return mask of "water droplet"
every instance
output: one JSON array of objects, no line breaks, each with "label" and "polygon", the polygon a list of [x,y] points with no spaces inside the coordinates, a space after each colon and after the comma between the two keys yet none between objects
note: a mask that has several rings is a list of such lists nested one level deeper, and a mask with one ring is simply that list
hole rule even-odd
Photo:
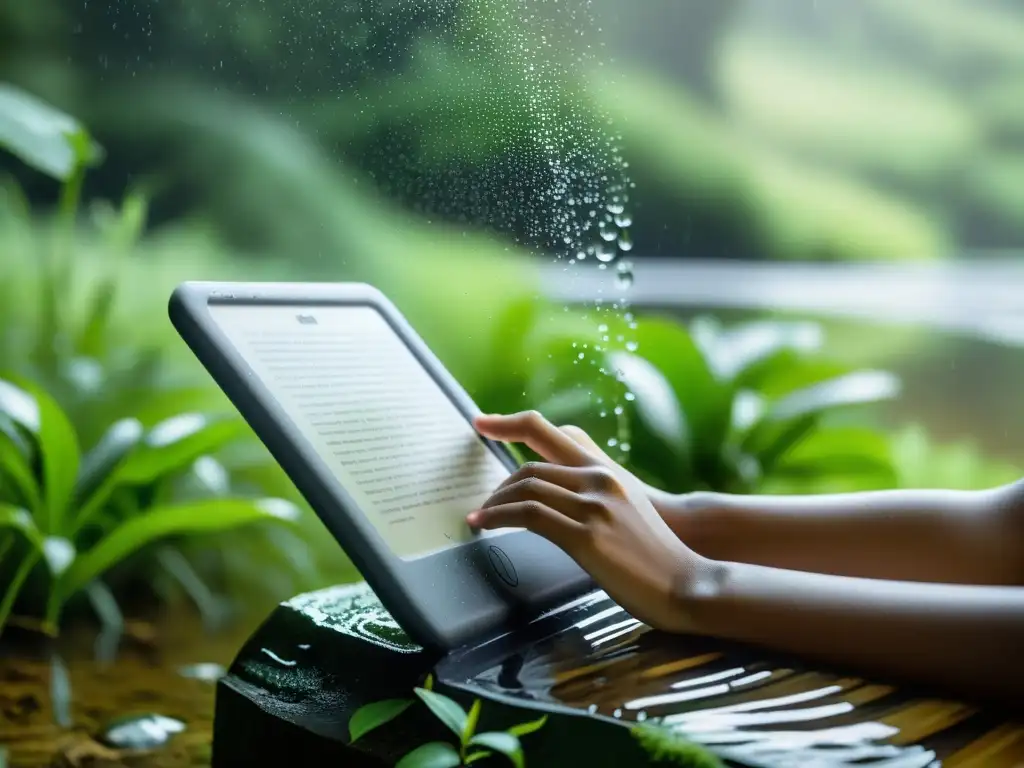
[{"label": "water droplet", "polygon": [[614,221],[617,226],[621,228],[627,228],[631,226],[633,222],[632,217],[627,213],[621,213],[614,216]]},{"label": "water droplet", "polygon": [[629,443],[627,442],[623,442],[620,446],[620,450],[627,453],[629,452],[631,447]]},{"label": "water droplet", "polygon": [[627,260],[621,260],[617,266],[617,284],[620,289],[625,290],[631,287],[634,281],[633,265],[631,261]]},{"label": "water droplet", "polygon": [[599,414],[600,417],[603,418],[607,417],[607,411],[605,410],[601,410]]},{"label": "water droplet", "polygon": [[578,354],[578,359],[582,360],[583,359],[585,358],[585,353],[581,352],[579,353]]},{"label": "water droplet", "polygon": [[607,443],[608,447],[614,447],[618,444],[618,440],[616,438],[612,437],[607,440]]},{"label": "water droplet", "polygon": [[618,249],[624,252],[628,252],[632,250],[633,246],[633,242],[628,229],[622,229],[618,235]]},{"label": "water droplet", "polygon": [[609,242],[615,241],[619,234],[613,222],[602,220],[599,225],[599,234],[602,240]]},{"label": "water droplet", "polygon": [[635,401],[636,398],[633,392],[626,392],[624,396],[624,398],[628,401]]},{"label": "water droplet", "polygon": [[598,260],[604,263],[612,262],[616,255],[615,247],[603,242],[595,248],[595,254]]},{"label": "water droplet", "polygon": [[624,412],[624,408],[620,405],[616,405],[614,409],[614,413],[617,415],[622,415]]},{"label": "water droplet", "polygon": [[629,341],[625,344],[627,351],[633,352],[637,351],[639,346],[636,341]]}]

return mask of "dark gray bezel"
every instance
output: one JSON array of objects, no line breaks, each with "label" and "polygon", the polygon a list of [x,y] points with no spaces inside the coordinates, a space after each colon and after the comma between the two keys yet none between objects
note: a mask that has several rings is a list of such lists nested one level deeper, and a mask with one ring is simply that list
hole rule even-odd
[{"label": "dark gray bezel", "polygon": [[[396,308],[378,289],[359,283],[230,283],[186,282],[175,288],[169,303],[169,314],[174,327],[278,462],[394,618],[418,644],[444,651],[500,634],[549,606],[593,588],[591,579],[561,549],[525,530],[477,540],[413,560],[404,560],[393,553],[368,518],[340,484],[213,319],[208,309],[210,304],[323,306],[360,305],[376,308],[468,420],[480,411]],[[516,584],[508,586],[491,565],[493,559],[513,564]],[[503,445],[484,441],[512,471],[518,462]]]}]

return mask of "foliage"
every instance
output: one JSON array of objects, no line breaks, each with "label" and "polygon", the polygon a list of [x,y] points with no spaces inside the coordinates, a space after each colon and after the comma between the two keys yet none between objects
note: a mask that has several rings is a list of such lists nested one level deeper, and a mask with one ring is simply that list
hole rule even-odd
[{"label": "foliage", "polygon": [[722,768],[723,764],[717,757],[705,749],[687,740],[681,735],[671,730],[655,724],[642,723],[631,728],[631,733],[649,755],[656,761],[668,762],[686,768]]},{"label": "foliage", "polygon": [[[279,499],[252,500],[229,496],[224,485],[208,493],[184,492],[181,479],[209,473],[216,462],[209,456],[244,433],[239,422],[189,414],[177,415],[147,430],[135,419],[121,419],[110,426],[102,438],[85,452],[66,414],[48,394],[34,387],[0,380],[0,522],[4,536],[0,541],[0,571],[10,571],[0,603],[0,629],[21,595],[21,607],[42,617],[44,630],[55,635],[67,603],[83,593],[103,623],[105,632],[98,647],[109,657],[122,625],[118,603],[108,584],[108,575],[121,569],[121,578],[139,577],[139,568],[152,568],[174,550],[156,546],[181,537],[220,531],[263,522],[293,525],[298,512],[294,506]],[[33,573],[39,577],[37,583],[20,595]]]},{"label": "foliage", "polygon": [[[433,691],[432,677],[428,676],[424,686],[413,689],[416,695],[436,718],[454,733],[459,740],[458,745],[438,741],[424,744],[405,755],[397,764],[400,768],[452,768],[466,766],[497,753],[506,756],[515,768],[523,768],[526,760],[519,739],[542,728],[546,722],[547,716],[511,727],[505,731],[476,732],[482,704],[480,699],[475,700],[468,713],[453,699]],[[349,724],[351,742],[355,741],[367,733],[395,719],[414,703],[414,699],[395,699],[376,702],[365,705],[352,714]]]},{"label": "foliage", "polygon": [[969,441],[950,443],[937,443],[922,425],[908,425],[894,434],[891,439],[894,463],[897,469],[899,486],[910,489],[925,488],[961,490],[983,490],[1015,482],[1024,476],[1024,468],[983,454],[975,444]]},{"label": "foliage", "polygon": [[768,483],[784,482],[795,488],[836,478],[858,489],[892,486],[895,479],[884,434],[840,421],[850,407],[880,402],[896,395],[900,384],[889,372],[852,369],[821,354],[825,338],[819,325],[808,322],[754,321],[726,329],[709,318],[698,318],[689,329],[675,321],[654,317],[625,317],[534,311],[531,319],[520,311],[507,316],[506,339],[494,360],[506,373],[503,389],[480,398],[487,406],[494,402],[537,408],[554,421],[581,426],[643,480],[672,493],[704,489],[742,493],[763,490]]}]

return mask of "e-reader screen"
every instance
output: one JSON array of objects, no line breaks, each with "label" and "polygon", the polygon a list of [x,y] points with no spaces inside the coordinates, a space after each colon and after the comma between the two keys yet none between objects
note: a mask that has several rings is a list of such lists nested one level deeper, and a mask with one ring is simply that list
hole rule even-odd
[{"label": "e-reader screen", "polygon": [[377,309],[361,304],[320,306],[209,304],[210,315],[336,478],[369,519],[396,556],[411,560],[473,539],[465,520],[466,515],[488,498],[510,472]]}]

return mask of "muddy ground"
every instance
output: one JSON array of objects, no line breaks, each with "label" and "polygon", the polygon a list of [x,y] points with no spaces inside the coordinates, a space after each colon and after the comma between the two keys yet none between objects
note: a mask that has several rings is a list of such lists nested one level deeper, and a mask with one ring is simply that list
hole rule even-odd
[{"label": "muddy ground", "polygon": [[[71,683],[71,728],[62,728],[55,724],[50,692],[51,670],[46,643],[30,633],[17,633],[0,645],[0,751],[6,748],[8,768],[38,768],[42,766],[93,766],[97,768],[134,767],[174,768],[209,765],[216,672],[219,666],[226,667],[257,622],[245,620],[215,634],[205,633],[196,618],[185,611],[154,622],[131,624],[116,661],[108,666],[95,661],[93,650],[94,631],[88,628],[76,629],[54,646],[66,663]],[[109,724],[121,717],[154,713],[182,721],[186,729],[170,737],[165,747],[145,751],[112,749],[100,741]]]}]

